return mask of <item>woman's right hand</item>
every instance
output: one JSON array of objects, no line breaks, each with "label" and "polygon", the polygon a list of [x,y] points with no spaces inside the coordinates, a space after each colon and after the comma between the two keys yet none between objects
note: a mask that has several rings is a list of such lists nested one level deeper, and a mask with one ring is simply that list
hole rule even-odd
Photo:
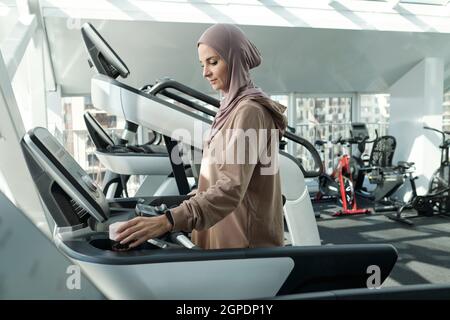
[{"label": "woman's right hand", "polygon": [[117,229],[117,235],[114,240],[118,242],[123,245],[129,243],[129,248],[133,248],[138,246],[148,240],[154,238],[158,237],[172,230],[172,225],[165,215],[162,215],[154,217],[137,217],[133,219],[128,221],[122,225]]}]

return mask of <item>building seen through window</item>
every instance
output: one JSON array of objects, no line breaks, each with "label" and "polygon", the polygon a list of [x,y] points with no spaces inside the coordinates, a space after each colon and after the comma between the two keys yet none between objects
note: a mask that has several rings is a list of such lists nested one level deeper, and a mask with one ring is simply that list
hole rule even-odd
[{"label": "building seen through window", "polygon": [[[318,140],[326,140],[328,141],[337,140],[341,137],[344,138],[349,136],[349,131],[351,123],[351,115],[352,97],[302,97],[300,96],[295,99],[296,115],[295,128],[298,135],[308,140],[313,144]],[[344,151],[342,145],[333,145],[329,142],[321,151],[325,167],[332,167],[334,159]],[[314,169],[314,162],[307,150],[302,147],[295,146],[294,155],[301,160],[303,166],[308,170]]]}]

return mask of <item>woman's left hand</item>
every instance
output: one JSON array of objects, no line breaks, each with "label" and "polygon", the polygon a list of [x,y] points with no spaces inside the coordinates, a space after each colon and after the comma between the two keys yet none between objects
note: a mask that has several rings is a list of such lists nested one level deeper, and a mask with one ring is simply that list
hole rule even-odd
[{"label": "woman's left hand", "polygon": [[169,221],[165,215],[154,217],[137,217],[125,223],[118,228],[117,232],[118,234],[115,240],[123,244],[130,243],[128,248],[133,248],[138,246],[148,240],[154,238],[158,237],[166,233],[172,229],[172,225]]}]

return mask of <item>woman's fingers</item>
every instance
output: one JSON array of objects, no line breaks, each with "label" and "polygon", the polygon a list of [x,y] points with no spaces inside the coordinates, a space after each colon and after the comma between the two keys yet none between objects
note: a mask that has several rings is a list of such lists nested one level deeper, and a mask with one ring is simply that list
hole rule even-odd
[{"label": "woman's fingers", "polygon": [[168,219],[164,216],[160,217],[138,217],[131,220],[122,226],[121,227],[122,232],[118,234],[118,236],[114,240],[119,242],[122,244],[127,244],[128,242],[130,248],[136,247],[144,242],[149,239],[157,237],[163,234],[167,231],[166,224],[164,224],[164,219]]},{"label": "woman's fingers", "polygon": [[133,248],[138,246],[148,240],[149,239],[144,238],[146,237],[141,237],[141,238],[135,241],[129,245],[129,248]]},{"label": "woman's fingers", "polygon": [[135,217],[137,218],[134,218],[121,225],[117,230],[117,233],[121,233],[125,230],[135,225],[140,222],[140,217]]},{"label": "woman's fingers", "polygon": [[131,233],[131,234],[121,241],[119,242],[122,244],[124,244],[138,240],[142,238],[144,238],[144,242],[145,240],[146,234],[145,230],[139,229],[132,232]]},{"label": "woman's fingers", "polygon": [[129,236],[129,235],[134,233],[142,228],[143,228],[142,223],[141,223],[138,221],[137,223],[132,225],[123,231],[124,232],[119,233],[115,240],[115,241],[119,241],[122,242],[123,240],[124,239]]}]

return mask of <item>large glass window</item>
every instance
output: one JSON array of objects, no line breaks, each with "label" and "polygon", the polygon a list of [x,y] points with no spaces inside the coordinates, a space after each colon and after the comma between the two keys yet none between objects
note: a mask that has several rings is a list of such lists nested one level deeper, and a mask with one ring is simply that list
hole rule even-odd
[{"label": "large glass window", "polygon": [[379,136],[383,136],[388,134],[388,130],[390,103],[390,94],[361,94],[360,97],[360,109],[361,107],[360,121],[366,123],[369,131],[369,134],[372,138],[375,134],[375,130],[377,130]]},{"label": "large glass window", "polygon": [[[296,112],[295,127],[297,134],[313,143],[319,140],[325,140],[329,141],[338,139],[348,137],[351,123],[351,115],[352,97],[331,97],[297,97],[295,101]],[[326,169],[332,169],[335,158],[344,152],[351,152],[344,150],[342,146],[329,143],[318,149],[320,152]],[[308,152],[304,148],[294,145],[294,155],[300,159],[305,168],[310,169],[314,169],[314,163]]]},{"label": "large glass window", "polygon": [[[374,139],[378,134],[378,137],[384,136],[388,134],[390,103],[390,94],[360,94],[360,122],[364,122],[368,129],[370,139]],[[370,155],[372,148],[373,144],[367,144],[365,151],[366,154]]]},{"label": "large glass window", "polygon": [[[352,112],[359,114],[358,121],[366,124],[368,129],[370,138],[375,138],[375,131],[379,136],[388,135],[389,109],[389,94],[363,94],[359,96],[359,110],[352,110],[352,97],[348,96],[335,97],[331,96],[315,97],[296,97],[296,133],[314,144],[317,140],[329,141],[322,146],[315,146],[320,151],[325,168],[329,174],[336,165],[339,157],[343,154],[351,154],[353,151],[351,147],[332,143],[340,138],[347,138],[351,136],[351,127],[352,121],[355,117]],[[306,167],[311,168],[312,164],[312,160],[308,155],[307,151],[302,148],[298,148],[294,151],[296,156],[300,158]],[[370,155],[372,144],[367,144],[365,153]]]}]

